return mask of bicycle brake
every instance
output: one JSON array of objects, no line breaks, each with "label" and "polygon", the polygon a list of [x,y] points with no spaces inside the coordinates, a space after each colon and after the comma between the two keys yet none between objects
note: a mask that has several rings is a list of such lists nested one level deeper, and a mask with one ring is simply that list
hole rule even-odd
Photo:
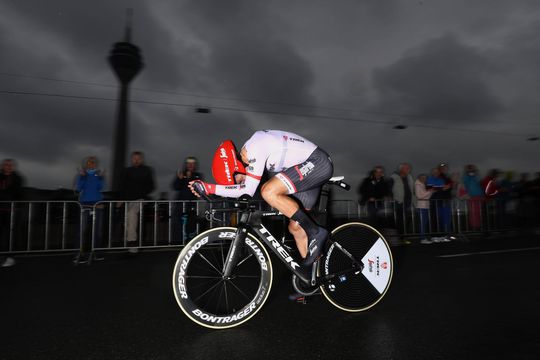
[{"label": "bicycle brake", "polygon": [[205,213],[205,219],[210,222],[226,223],[224,222],[227,222],[222,219],[217,218],[213,212],[209,210],[206,210]]}]

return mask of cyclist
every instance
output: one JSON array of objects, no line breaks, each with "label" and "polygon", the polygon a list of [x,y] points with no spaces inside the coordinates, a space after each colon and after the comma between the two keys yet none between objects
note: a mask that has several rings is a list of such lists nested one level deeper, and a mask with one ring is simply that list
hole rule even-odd
[{"label": "cyclist", "polygon": [[307,268],[321,255],[328,236],[327,230],[317,225],[306,212],[313,208],[318,199],[322,187],[333,175],[333,164],[329,155],[322,149],[308,140],[294,133],[276,130],[264,130],[255,132],[243,146],[239,154],[240,162],[233,143],[229,140],[220,145],[213,159],[230,159],[230,163],[214,163],[213,168],[214,177],[225,179],[224,183],[229,185],[211,184],[198,180],[190,182],[189,187],[194,194],[199,196],[193,188],[193,183],[198,182],[203,185],[206,193],[226,197],[238,198],[244,195],[253,196],[260,183],[263,173],[267,169],[270,179],[261,186],[261,195],[266,202],[290,219],[288,228],[294,238],[299,252],[303,259],[302,265]]}]

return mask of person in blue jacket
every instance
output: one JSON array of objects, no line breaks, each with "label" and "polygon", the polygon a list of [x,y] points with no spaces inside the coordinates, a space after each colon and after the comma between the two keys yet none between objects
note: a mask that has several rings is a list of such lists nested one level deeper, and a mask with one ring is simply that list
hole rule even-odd
[{"label": "person in blue jacket", "polygon": [[[83,165],[76,179],[75,191],[79,194],[79,201],[81,205],[83,213],[82,222],[82,237],[79,244],[82,253],[86,252],[83,239],[93,235],[93,249],[101,247],[101,229],[103,206],[95,204],[103,200],[102,191],[104,187],[104,175],[102,171],[97,168],[98,162],[96,156],[89,156],[83,161]],[[94,218],[95,215],[95,223],[94,232],[90,231]],[[102,258],[94,254],[94,260],[101,260]],[[85,233],[90,232],[90,235]]]},{"label": "person in blue jacket", "polygon": [[436,168],[432,169],[432,174],[428,179],[426,185],[427,189],[433,189],[433,194],[430,200],[434,207],[435,213],[432,212],[435,216],[434,222],[437,226],[437,232],[442,232],[443,236],[437,237],[432,237],[433,242],[450,242],[454,237],[450,234],[451,230],[451,218],[453,181],[447,176],[448,166],[446,163],[442,163]]},{"label": "person in blue jacket", "polygon": [[79,174],[76,181],[76,190],[79,194],[79,202],[83,205],[93,205],[103,200],[103,196],[101,192],[104,186],[104,178],[101,170],[97,170],[97,158],[94,156],[90,156],[85,161],[82,169],[79,170]]}]

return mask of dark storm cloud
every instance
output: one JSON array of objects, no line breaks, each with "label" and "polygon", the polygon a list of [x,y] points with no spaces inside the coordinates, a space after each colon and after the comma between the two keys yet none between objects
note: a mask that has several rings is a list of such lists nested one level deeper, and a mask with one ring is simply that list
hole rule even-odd
[{"label": "dark storm cloud", "polygon": [[[116,81],[106,59],[113,43],[123,39],[126,6],[135,9],[132,41],[142,49],[145,67],[132,84],[129,151],[144,150],[149,164],[155,168],[160,190],[168,190],[174,171],[188,154],[200,158],[202,170],[209,179],[210,159],[220,140],[230,138],[240,146],[256,129],[275,128],[301,133],[331,153],[338,172],[356,183],[372,165],[381,164],[392,170],[400,161],[412,161],[416,171],[426,171],[439,161],[453,161],[456,169],[461,159],[481,163],[484,169],[499,161],[526,167],[526,156],[519,157],[523,162],[511,161],[512,153],[497,144],[511,144],[516,153],[528,154],[531,143],[516,144],[489,136],[480,144],[475,136],[467,133],[459,147],[455,147],[455,133],[410,127],[406,132],[393,131],[391,126],[273,114],[281,111],[314,115],[379,118],[371,114],[286,106],[278,103],[303,104],[366,109],[376,100],[375,110],[387,113],[412,114],[466,127],[465,120],[484,127],[482,120],[509,117],[537,118],[540,47],[537,36],[540,26],[531,21],[538,7],[534,2],[510,2],[422,1],[280,1],[99,1],[89,3],[60,0],[47,1],[5,1],[0,4],[0,68],[5,72],[110,84],[114,87],[95,87],[19,78],[0,75],[3,90],[33,91],[116,99]],[[91,154],[99,155],[103,168],[108,168],[116,109],[116,102],[26,96],[0,95],[1,126],[0,155],[17,158],[26,177],[37,186],[69,186],[82,157]],[[194,113],[194,106],[210,106],[211,114]],[[180,105],[142,104],[136,100]],[[429,121],[408,118],[409,124]],[[140,89],[166,90],[171,93],[144,91]],[[214,97],[186,96],[190,93]],[[425,151],[438,146],[439,152]]]},{"label": "dark storm cloud", "polygon": [[[48,75],[58,75],[64,66],[73,67],[82,67],[90,66],[94,68],[97,61],[103,61],[112,39],[120,39],[123,34],[124,14],[125,10],[114,2],[97,1],[92,4],[92,9],[96,6],[99,11],[89,11],[89,6],[81,6],[81,3],[73,2],[61,2],[52,0],[45,6],[39,1],[12,2],[7,10],[14,19],[13,24],[19,27],[16,32],[10,29],[13,42],[21,53],[9,54],[3,61],[4,68],[18,68],[20,60],[32,62],[37,67],[30,67],[38,74],[46,70]],[[25,53],[31,53],[33,49],[41,46],[45,47],[41,56],[36,58],[25,58]],[[59,46],[69,52],[69,58],[65,57],[68,53],[53,53]],[[39,39],[49,40],[45,43],[39,44]],[[96,52],[101,46],[102,52]],[[51,63],[56,63],[54,67],[50,67]]]},{"label": "dark storm cloud", "polygon": [[[11,3],[3,10],[10,16],[1,21],[0,48],[4,54],[0,60],[1,67],[4,72],[109,84],[117,84],[113,74],[107,63],[106,57],[114,41],[123,40],[125,19],[125,6],[132,6],[136,9],[134,22],[133,41],[143,49],[143,56],[146,66],[134,85],[144,88],[154,87],[172,89],[182,84],[190,87],[197,83],[197,77],[191,74],[198,68],[197,50],[184,51],[183,44],[173,41],[170,33],[161,28],[159,18],[141,1],[123,3],[100,1],[92,3],[91,10],[79,3],[51,1],[46,8],[41,6],[35,1]],[[43,162],[56,172],[55,184],[69,184],[72,170],[84,155],[97,154],[102,158],[102,165],[107,168],[117,103],[108,101],[16,95],[1,95],[0,102],[2,109],[2,131],[0,135],[0,152],[5,156],[16,157],[33,185],[42,185],[43,180],[54,178],[55,174],[36,173],[34,165],[24,169],[25,164]],[[115,88],[92,87],[9,76],[3,75],[2,80],[3,90],[16,90],[114,99],[118,96]],[[160,121],[153,113],[157,106],[148,106],[144,119],[137,108],[132,105],[131,134],[130,148],[137,147],[152,152],[171,151],[171,149],[159,149],[160,141],[150,144],[139,139],[152,133],[153,123]],[[157,98],[155,94],[134,91],[131,98],[136,99],[173,102],[179,99]],[[181,58],[174,57],[176,51],[184,54]],[[163,129],[165,134],[170,134],[172,129]],[[39,174],[41,180],[33,183]],[[175,128],[182,128],[177,121]]]},{"label": "dark storm cloud", "polygon": [[509,33],[502,43],[501,48],[493,49],[490,53],[496,59],[499,65],[508,69],[507,76],[499,80],[496,84],[498,90],[505,98],[511,111],[508,115],[508,118],[518,123],[533,124],[540,125],[538,118],[538,114],[540,111],[540,103],[538,99],[540,79],[540,73],[538,65],[540,62],[540,38],[538,34],[540,31],[540,21],[537,20],[531,23],[522,24],[516,31]]},{"label": "dark storm cloud", "polygon": [[503,107],[501,102],[494,94],[489,87],[488,78],[500,71],[492,60],[473,47],[462,44],[454,35],[447,34],[408,51],[396,62],[388,66],[374,70],[373,75],[373,87],[378,92],[379,98],[378,108],[387,112],[401,114],[413,115],[433,121],[443,121],[447,123],[467,123],[488,120],[499,113]]},{"label": "dark storm cloud", "polygon": [[[35,160],[52,161],[57,157],[62,157],[73,152],[78,144],[91,144],[95,146],[104,146],[109,144],[110,139],[107,135],[111,122],[107,120],[107,115],[114,111],[115,102],[106,103],[98,101],[67,101],[63,99],[43,97],[32,97],[32,106],[28,106],[29,99],[25,96],[15,95],[9,95],[2,97],[6,102],[3,107],[3,128],[10,130],[0,132],[0,141],[3,149],[24,157],[31,157]],[[80,107],[85,107],[87,111],[81,111]]]},{"label": "dark storm cloud", "polygon": [[[314,76],[307,61],[301,57],[287,41],[278,35],[280,20],[271,16],[264,3],[239,1],[224,2],[190,2],[173,5],[168,9],[180,19],[184,27],[189,28],[191,32],[187,37],[205,49],[210,49],[202,63],[185,69],[189,83],[193,84],[199,79],[198,92],[232,98],[257,99],[273,102],[301,103],[315,103],[310,91]],[[276,110],[276,104],[271,105],[249,101],[229,101],[203,98],[198,100],[204,106],[217,105],[209,115],[195,114],[192,109],[160,110],[170,114],[157,117],[165,121],[161,125],[164,134],[158,143],[161,149],[159,159],[154,158],[157,163],[170,165],[161,171],[163,182],[168,184],[173,173],[173,166],[178,166],[186,155],[197,155],[201,163],[201,168],[208,179],[211,157],[219,142],[225,139],[233,139],[240,148],[254,130],[265,128],[280,128],[299,131],[306,119],[292,119],[282,116],[261,114],[257,111]],[[133,141],[156,151],[155,140],[148,136],[148,132],[138,132]],[[221,106],[243,109],[248,111],[226,111]],[[155,125],[153,131],[158,132]]]},{"label": "dark storm cloud", "polygon": [[[51,45],[61,44],[69,52],[70,58],[66,59],[45,53],[43,57],[34,60],[36,67],[31,67],[36,74],[45,73],[50,76],[61,75],[64,65],[80,68],[83,73],[82,79],[69,79],[74,80],[93,81],[87,72],[90,68],[109,77],[107,83],[114,83],[106,58],[114,41],[123,41],[126,21],[126,7],[132,7],[134,11],[132,35],[132,41],[142,48],[143,60],[146,66],[142,75],[147,85],[158,85],[163,88],[172,88],[186,82],[188,69],[192,71],[200,61],[197,52],[192,48],[183,48],[184,44],[172,40],[172,34],[161,26],[160,20],[152,10],[150,1],[130,1],[126,2],[99,0],[83,5],[79,2],[53,1],[49,2],[47,7],[39,6],[41,1],[31,1],[17,2],[11,10],[25,23],[31,24],[31,29],[50,35]],[[17,69],[17,61],[25,58],[21,54],[3,60]],[[32,46],[28,39],[21,36],[19,48],[25,50],[25,42]],[[44,62],[50,56],[54,61]],[[175,53],[181,53],[182,57],[176,57]],[[52,63],[57,63],[52,67],[48,67]]]},{"label": "dark storm cloud", "polygon": [[[167,90],[291,102],[310,103],[314,101],[309,92],[313,76],[308,65],[285,40],[276,35],[277,25],[267,14],[263,5],[250,2],[198,2],[178,3],[171,7],[173,25],[166,23],[164,11],[159,5],[141,1],[111,3],[102,1],[92,3],[91,8],[72,2],[52,1],[47,8],[39,7],[37,1],[12,3],[7,9],[15,20],[2,23],[20,27],[6,29],[1,42],[5,55],[0,62],[6,72],[112,84],[117,83],[105,59],[113,42],[122,40],[125,20],[125,7],[129,6],[135,9],[132,41],[142,49],[145,67],[133,84],[132,99],[170,103],[211,105],[217,102],[177,95],[137,91],[138,88],[163,89]],[[51,163],[65,161],[66,153],[80,146],[79,157],[87,149],[101,147],[102,164],[107,165],[109,153],[105,147],[111,141],[116,111],[115,103],[57,98],[17,97],[4,96],[0,97],[6,118],[4,125],[12,129],[15,138],[25,138],[24,142],[13,141],[13,137],[4,139],[2,152]],[[149,159],[159,162],[157,169],[158,177],[165,177],[169,166],[201,146],[201,138],[213,148],[224,138],[232,138],[241,144],[259,124],[257,114],[214,111],[206,117],[195,114],[192,108],[131,103],[130,150],[138,149],[145,151]],[[21,78],[3,77],[5,88],[83,96],[117,98],[116,89],[78,86],[31,80],[21,84]],[[179,34],[170,30],[178,23],[193,30],[193,34]],[[261,109],[263,104],[234,102],[234,107]],[[209,154],[201,156],[202,161],[209,161]],[[28,24],[27,33],[18,31]],[[39,46],[45,47],[36,55]]]},{"label": "dark storm cloud", "polygon": [[193,29],[212,49],[208,61],[208,70],[217,87],[230,96],[294,103],[315,103],[315,99],[309,94],[314,77],[309,65],[286,40],[278,36],[282,20],[271,15],[264,2],[240,1],[215,2],[211,1],[190,1],[184,9],[191,15],[185,20],[190,22]]}]

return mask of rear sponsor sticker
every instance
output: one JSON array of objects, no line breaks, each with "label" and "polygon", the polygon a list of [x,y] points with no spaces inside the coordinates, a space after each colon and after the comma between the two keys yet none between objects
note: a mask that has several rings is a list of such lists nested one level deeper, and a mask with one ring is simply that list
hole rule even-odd
[{"label": "rear sponsor sticker", "polygon": [[385,245],[384,241],[379,238],[362,259],[364,266],[362,273],[377,290],[378,292],[382,294],[386,288],[390,279],[391,271],[390,265],[391,263],[389,251]]}]

